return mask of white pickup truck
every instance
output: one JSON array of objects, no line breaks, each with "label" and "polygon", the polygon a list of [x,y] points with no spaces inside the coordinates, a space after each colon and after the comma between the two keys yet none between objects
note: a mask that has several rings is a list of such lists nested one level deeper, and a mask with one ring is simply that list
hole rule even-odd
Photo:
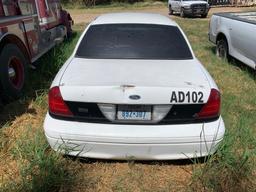
[{"label": "white pickup truck", "polygon": [[239,60],[254,69],[256,69],[256,12],[245,12],[241,13],[217,13],[212,16],[210,21],[209,34],[209,40],[215,44],[216,44],[216,53],[219,57],[228,59],[230,55],[231,56]]},{"label": "white pickup truck", "polygon": [[171,16],[174,12],[178,12],[179,13],[181,17],[190,16],[194,16],[199,15],[203,18],[205,18],[207,17],[210,6],[206,1],[202,0],[168,0],[169,13]]}]

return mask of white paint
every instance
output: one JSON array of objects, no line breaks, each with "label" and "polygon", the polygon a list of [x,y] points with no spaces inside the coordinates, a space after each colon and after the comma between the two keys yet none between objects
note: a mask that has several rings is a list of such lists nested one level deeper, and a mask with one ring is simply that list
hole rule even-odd
[{"label": "white paint", "polygon": [[[153,60],[93,60],[74,58],[67,68],[60,81],[62,93],[65,100],[75,101],[109,103],[115,103],[158,104],[169,104],[172,91],[181,91],[185,92],[190,91],[202,91],[204,94],[203,102],[207,102],[211,88],[207,78],[199,66],[198,61],[194,60],[159,61]],[[141,100],[135,100],[131,101],[128,96],[132,94],[137,94],[141,96]],[[134,85],[134,88],[129,88],[125,91],[123,91],[122,85]]]},{"label": "white paint", "polygon": [[[166,104],[170,105],[171,93],[174,91],[202,91],[204,95],[203,102],[206,103],[212,88],[218,89],[212,78],[199,61],[194,57],[189,60],[128,60],[124,59],[108,60],[87,59],[75,58],[75,53],[80,42],[88,28],[87,28],[81,37],[72,55],[63,66],[55,78],[51,87],[55,86],[59,86],[64,100],[74,101],[119,104],[148,104],[152,105],[161,104]],[[219,143],[222,139],[225,131],[225,127],[221,117],[215,121],[208,123],[180,124],[176,125],[147,125],[135,124],[131,125],[119,124],[90,123],[71,121],[58,120],[51,117],[47,114],[44,125],[45,133],[50,144],[53,149],[57,150],[63,145],[63,141],[66,143],[67,147],[78,146],[77,150],[70,152],[69,155],[77,155],[86,157],[99,158],[126,159],[131,156],[137,159],[180,159],[205,156],[214,152]],[[142,23],[151,21],[151,23],[176,26],[177,24],[165,17],[152,14],[126,14],[109,14],[96,19],[89,27],[94,24],[101,24],[113,22],[124,23],[137,22]],[[128,97],[135,94],[140,96],[141,100],[132,100]],[[182,32],[191,50],[192,50],[183,32]],[[168,109],[163,112],[167,113]],[[124,85],[132,85],[131,87]]]},{"label": "white paint", "polygon": [[143,24],[151,24],[166,25],[177,26],[176,22],[175,22],[164,16],[159,14],[147,13],[132,13],[126,12],[128,13],[115,13],[105,14],[98,17],[91,23],[92,25],[105,24],[113,24],[124,23]]},{"label": "white paint", "polygon": [[202,124],[168,125],[126,125],[104,124],[73,122],[52,119],[48,114],[44,123],[45,132],[49,143],[54,150],[69,149],[74,149],[68,153],[71,155],[77,155],[85,157],[112,159],[126,159],[130,157],[137,159],[149,160],[156,159],[183,159],[204,156],[213,153],[224,135],[225,129],[222,118],[221,118],[214,122]]},{"label": "white paint", "polygon": [[[168,0],[168,6],[171,6],[171,9],[176,12],[181,12],[182,8],[189,9],[191,10],[191,6],[194,5],[206,5],[206,13],[208,13],[210,5],[209,7],[209,5],[206,1],[196,0],[192,1],[184,0],[186,1],[182,0]],[[192,10],[191,13],[192,15]]]}]

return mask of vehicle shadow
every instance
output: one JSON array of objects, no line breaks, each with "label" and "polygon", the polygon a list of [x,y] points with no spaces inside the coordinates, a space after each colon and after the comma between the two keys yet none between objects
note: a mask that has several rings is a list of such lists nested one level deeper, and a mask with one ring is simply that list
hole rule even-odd
[{"label": "vehicle shadow", "polygon": [[174,16],[175,18],[186,19],[206,19],[209,17],[203,18],[199,15],[186,15],[185,17],[181,17],[179,13],[174,13],[171,15],[168,16]]},{"label": "vehicle shadow", "polygon": [[73,161],[79,161],[80,163],[91,164],[100,163],[107,164],[126,163],[131,164],[135,164],[140,165],[138,164],[147,165],[173,165],[180,166],[198,164],[203,164],[207,162],[210,157],[201,157],[188,159],[170,160],[137,160],[133,159],[121,160],[116,160],[100,159],[96,159],[80,157],[76,157],[67,155],[63,155],[65,156],[63,157]]},{"label": "vehicle shadow", "polygon": [[3,104],[0,112],[0,128],[6,124],[12,121],[17,117],[25,113],[34,114],[32,115],[36,114],[36,113],[35,109],[29,109],[29,104],[32,99],[33,98],[23,98],[25,99],[21,99],[8,104]]},{"label": "vehicle shadow", "polygon": [[[228,60],[227,61],[229,64],[235,67],[237,67],[237,69],[243,71],[247,72],[250,77],[254,80],[256,80],[256,73],[255,69],[252,68],[248,66],[242,62],[231,56],[230,56]],[[209,46],[211,47],[206,47],[206,49],[209,49],[215,56],[216,54],[216,50],[215,46]]]},{"label": "vehicle shadow", "polygon": [[[79,33],[75,32],[70,39],[66,40],[61,44],[57,46],[51,50],[42,57],[35,63],[36,69],[29,69],[29,75],[26,87],[24,93],[20,99],[9,103],[5,103],[0,100],[0,129],[6,124],[10,123],[18,117],[25,113],[36,115],[36,109],[28,107],[31,103],[37,99],[39,93],[43,91],[47,92],[50,85],[52,81],[61,66],[62,66],[63,62],[61,59],[55,61],[53,57],[56,56],[56,53],[60,52],[63,48],[76,39]],[[58,64],[52,64],[56,62]],[[48,61],[52,61],[51,63]]]}]

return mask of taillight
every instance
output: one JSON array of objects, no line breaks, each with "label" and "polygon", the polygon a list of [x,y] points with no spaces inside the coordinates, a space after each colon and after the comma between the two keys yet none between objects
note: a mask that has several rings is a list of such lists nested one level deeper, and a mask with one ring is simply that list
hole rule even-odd
[{"label": "taillight", "polygon": [[220,93],[219,91],[215,89],[211,89],[211,92],[209,98],[207,102],[203,107],[199,113],[197,114],[197,118],[201,119],[206,118],[211,118],[218,117],[220,113],[221,99]]},{"label": "taillight", "polygon": [[54,115],[63,116],[68,117],[73,116],[72,112],[70,111],[68,107],[65,103],[62,97],[59,87],[54,87],[52,88],[51,88],[48,95],[49,107],[49,112]]}]

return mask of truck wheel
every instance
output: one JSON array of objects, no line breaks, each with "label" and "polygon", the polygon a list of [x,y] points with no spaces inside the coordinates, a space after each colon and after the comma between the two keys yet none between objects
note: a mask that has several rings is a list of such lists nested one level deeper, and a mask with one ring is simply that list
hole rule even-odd
[{"label": "truck wheel", "polygon": [[0,77],[0,90],[1,96],[5,102],[9,102],[14,100],[20,97],[24,88],[27,75],[28,62],[24,55],[23,54],[17,46],[13,44],[8,44],[3,47],[3,48],[0,54],[0,70],[1,74]]},{"label": "truck wheel", "polygon": [[207,14],[203,14],[202,13],[201,18],[206,18],[208,14],[206,13]]},{"label": "truck wheel", "polygon": [[180,17],[184,18],[185,16],[184,10],[185,9],[181,8],[180,13]]},{"label": "truck wheel", "polygon": [[171,7],[171,5],[169,5],[169,15],[173,15],[173,11]]},{"label": "truck wheel", "polygon": [[228,44],[226,40],[225,39],[221,39],[217,41],[216,51],[216,55],[221,58],[224,59],[228,59]]}]

